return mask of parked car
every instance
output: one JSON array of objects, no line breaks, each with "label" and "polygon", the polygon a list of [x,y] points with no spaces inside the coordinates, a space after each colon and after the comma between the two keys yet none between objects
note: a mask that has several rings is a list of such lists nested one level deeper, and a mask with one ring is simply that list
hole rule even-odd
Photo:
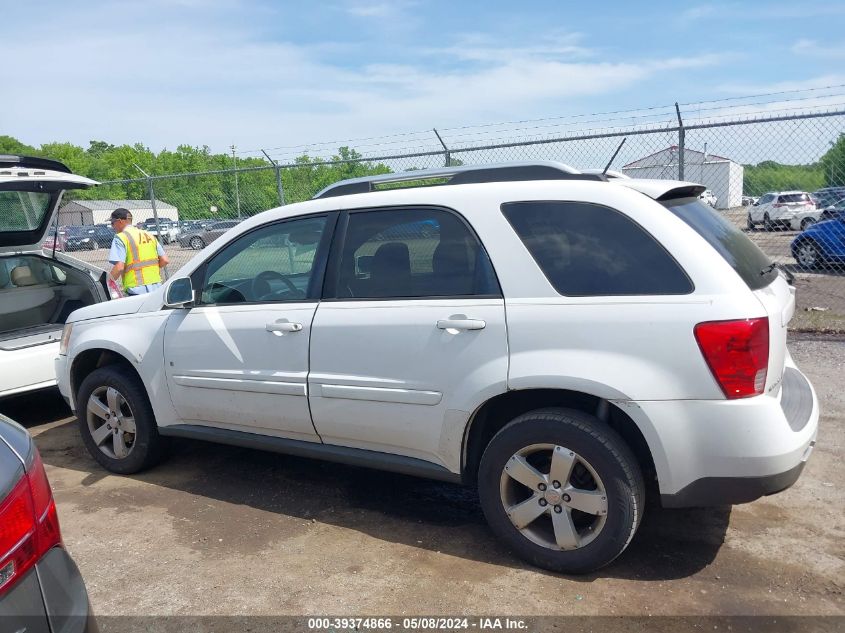
[{"label": "parked car", "polygon": [[96,250],[100,245],[100,241],[95,234],[95,227],[91,225],[86,225],[82,226],[68,226],[64,227],[65,233],[65,251],[92,250]]},{"label": "parked car", "polygon": [[845,196],[837,201],[823,209],[818,220],[823,221],[837,218],[845,214]]},{"label": "parked car", "polygon": [[707,189],[698,197],[713,208],[715,208],[718,202],[718,198],[711,190]]},{"label": "parked car", "polygon": [[845,187],[828,187],[819,190],[811,194],[816,202],[818,207],[823,209],[835,203],[839,200],[845,197]]},{"label": "parked car", "polygon": [[55,502],[40,455],[28,431],[0,413],[0,620],[3,631],[34,633],[97,633],[97,625],[92,613],[85,584],[76,565],[63,546]]},{"label": "parked car", "polygon": [[161,231],[160,241],[164,244],[168,244],[177,239],[180,233],[178,223],[174,222],[168,218],[164,218],[160,217],[157,224],[155,218],[150,218],[138,224],[138,228],[142,229],[159,239],[159,228]]},{"label": "parked car", "polygon": [[133,473],[156,464],[167,437],[196,438],[345,462],[477,486],[482,509],[493,531],[514,551],[533,564],[556,571],[587,572],[607,564],[625,549],[641,522],[648,482],[654,482],[664,507],[740,504],[785,489],[796,481],[815,444],[819,413],[817,396],[788,353],[785,338],[796,300],[783,274],[749,238],[699,199],[703,185],[665,180],[609,179],[554,163],[452,168],[409,172],[406,183],[449,178],[443,186],[398,188],[396,173],[337,183],[308,201],[273,209],[245,221],[191,260],[155,293],[80,309],[65,327],[57,368],[61,392],[77,415],[83,443],[97,462],[114,473]]},{"label": "parked car", "polygon": [[747,207],[756,204],[760,197],[748,196],[742,196],[741,201],[742,206]]},{"label": "parked car", "polygon": [[814,224],[794,238],[790,246],[792,255],[801,267],[808,270],[830,264],[840,264],[845,263],[845,213],[838,212],[835,218],[819,222]]},{"label": "parked car", "polygon": [[48,232],[42,242],[41,249],[47,251],[64,251],[65,249],[64,231],[58,231],[54,225]]},{"label": "parked car", "polygon": [[218,238],[231,228],[239,224],[239,220],[228,220],[213,223],[202,229],[186,232],[180,235],[178,239],[179,245],[185,248],[189,247],[195,250],[200,250]]},{"label": "parked car", "polygon": [[[105,271],[58,251],[41,249],[51,241],[45,239],[63,190],[86,188],[97,182],[72,174],[61,162],[13,156],[0,156],[0,207],[5,211],[0,217],[0,397],[53,385],[56,381],[53,360],[57,354],[63,324],[72,310],[108,299]],[[59,230],[60,244],[64,241]]]},{"label": "parked car", "polygon": [[821,211],[806,192],[794,191],[768,193],[761,197],[759,201],[747,210],[747,230],[753,230],[761,223],[766,231],[771,231],[780,227],[795,230],[803,230],[818,221]]}]

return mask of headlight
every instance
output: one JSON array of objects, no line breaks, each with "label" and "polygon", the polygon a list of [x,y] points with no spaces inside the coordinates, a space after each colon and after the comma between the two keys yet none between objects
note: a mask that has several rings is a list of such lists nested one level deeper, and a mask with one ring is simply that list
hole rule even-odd
[{"label": "headlight", "polygon": [[64,325],[60,342],[59,354],[66,356],[73,327],[73,323],[68,323]]}]

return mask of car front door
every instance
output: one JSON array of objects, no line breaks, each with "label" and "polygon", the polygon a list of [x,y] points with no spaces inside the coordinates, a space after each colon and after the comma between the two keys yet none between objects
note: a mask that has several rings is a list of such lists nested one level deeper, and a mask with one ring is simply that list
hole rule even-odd
[{"label": "car front door", "polygon": [[312,321],[319,298],[334,215],[322,215],[291,219],[263,226],[238,237],[214,255],[193,277],[194,285],[201,289],[198,302],[190,310],[175,310],[167,323],[165,338],[166,374],[173,404],[180,418],[187,423],[207,425],[318,442],[310,416],[307,397],[307,375],[309,367],[309,339]]},{"label": "car front door", "polygon": [[350,211],[341,217],[336,241],[327,273],[326,293],[316,313],[311,338],[310,404],[315,427],[325,443],[406,456],[435,463],[454,471],[461,460],[444,448],[459,443],[477,395],[507,385],[507,341],[503,297],[486,252],[466,223],[452,210],[425,207]]}]

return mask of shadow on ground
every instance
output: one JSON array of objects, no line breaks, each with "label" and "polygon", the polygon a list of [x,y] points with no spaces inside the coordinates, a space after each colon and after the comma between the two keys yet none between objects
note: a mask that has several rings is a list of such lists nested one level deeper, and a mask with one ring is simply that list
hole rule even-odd
[{"label": "shadow on ground", "polygon": [[[501,566],[529,569],[489,533],[474,490],[465,487],[342,465],[196,441],[177,440],[172,443],[169,458],[158,467],[130,478],[165,490],[98,493],[95,484],[110,476],[87,454],[79,438],[76,424],[59,395],[44,391],[36,397],[0,401],[0,411],[31,428],[46,464],[85,473],[83,484],[89,492],[80,506],[83,512],[113,507],[120,511],[126,507],[163,506],[175,517],[175,528],[186,530],[186,542],[215,524],[219,530],[233,529],[242,532],[244,523],[261,524],[266,512],[292,520],[289,524],[294,532],[305,522],[317,522],[352,529],[383,540]],[[691,576],[711,564],[725,539],[731,508],[664,510],[651,504],[632,544],[616,562],[596,574],[571,578],[588,582],[600,577],[647,580],[667,580]],[[218,502],[212,511],[200,516],[196,496]],[[267,529],[265,546],[280,538],[279,526]],[[262,543],[261,527],[255,528],[250,541]],[[61,423],[43,429],[50,421]],[[233,535],[226,534],[229,547]]]}]

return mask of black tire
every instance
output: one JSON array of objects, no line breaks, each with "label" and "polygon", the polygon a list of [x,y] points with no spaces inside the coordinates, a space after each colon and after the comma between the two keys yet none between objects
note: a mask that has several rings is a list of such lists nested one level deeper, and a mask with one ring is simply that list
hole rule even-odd
[{"label": "black tire", "polygon": [[776,227],[770,218],[769,214],[766,212],[764,215],[763,221],[764,229],[769,232],[774,231]]},{"label": "black tire", "polygon": [[[85,378],[79,389],[76,402],[78,423],[83,442],[91,456],[102,466],[109,471],[120,474],[132,474],[148,468],[158,462],[163,454],[164,442],[158,433],[157,426],[150,402],[142,382],[130,369],[117,365],[109,365],[95,370]],[[127,456],[119,459],[108,455],[99,448],[92,436],[88,420],[88,402],[94,392],[103,387],[116,389],[128,405],[134,418],[135,429],[134,440]]]},{"label": "black tire", "polygon": [[189,242],[190,247],[195,250],[200,250],[205,247],[205,243],[202,238],[198,237],[192,237]]},{"label": "black tire", "polygon": [[92,240],[92,241],[90,244],[89,250],[94,251],[96,251],[97,250],[99,246],[98,243],[94,240]]},{"label": "black tire", "polygon": [[[555,408],[533,411],[515,418],[494,436],[484,451],[478,473],[478,489],[482,509],[493,532],[526,561],[538,567],[557,572],[577,574],[592,572],[610,563],[625,550],[638,528],[644,508],[645,487],[638,463],[629,447],[617,433],[593,416],[579,411]],[[503,492],[510,481],[504,470],[520,452],[539,445],[553,445],[550,455],[563,447],[590,465],[604,485],[596,490],[606,492],[606,516],[594,518],[603,522],[595,536],[590,525],[586,528],[583,537],[587,544],[566,550],[558,548],[556,544],[541,545],[528,529],[551,530],[542,522],[547,519],[544,514],[524,530],[517,528],[509,517]],[[534,492],[527,502],[545,493]],[[576,510],[565,510],[572,518]],[[539,504],[553,509],[549,502]],[[552,526],[552,518],[548,518],[548,526]]]},{"label": "black tire", "polygon": [[756,226],[754,222],[752,220],[751,215],[749,212],[747,215],[747,220],[746,224],[748,232],[749,231],[754,231]]},{"label": "black tire", "polygon": [[803,231],[807,230],[808,228],[816,223],[816,219],[809,217],[802,219],[800,226],[800,230]]}]

